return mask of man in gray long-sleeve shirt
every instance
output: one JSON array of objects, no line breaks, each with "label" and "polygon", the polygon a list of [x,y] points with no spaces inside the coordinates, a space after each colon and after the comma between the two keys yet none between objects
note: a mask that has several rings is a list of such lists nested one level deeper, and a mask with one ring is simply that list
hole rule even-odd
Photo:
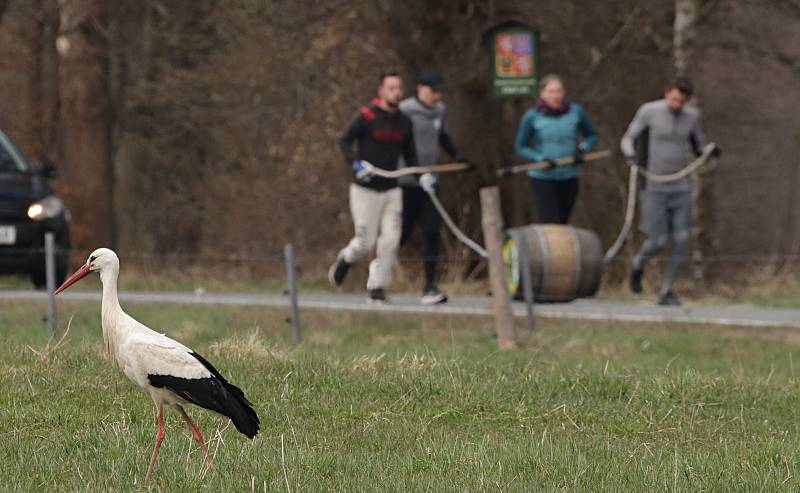
[{"label": "man in gray long-sleeve shirt", "polygon": [[[420,223],[423,235],[423,263],[425,274],[425,284],[420,302],[429,305],[446,302],[448,297],[436,286],[436,274],[440,237],[440,217],[427,192],[435,193],[436,185],[436,177],[426,173],[418,178],[407,176],[399,179],[403,194],[403,221],[401,239],[401,246],[409,239],[416,223]],[[446,108],[442,100],[443,80],[438,72],[429,70],[422,73],[417,82],[416,95],[402,101],[399,106],[400,111],[412,120],[416,152],[419,165],[436,164],[440,147],[456,161],[463,160],[445,128]]]},{"label": "man in gray long-sleeve shirt", "polygon": [[[646,167],[652,174],[665,175],[675,173],[687,166],[687,143],[696,154],[701,155],[703,148],[703,135],[701,130],[699,109],[684,105],[692,94],[692,85],[688,80],[679,78],[666,87],[664,99],[646,103],[640,107],[621,141],[622,153],[631,161],[637,161],[634,140],[643,137],[643,150],[637,163]],[[665,183],[646,181],[641,197],[640,214],[640,229],[648,237],[632,261],[630,280],[630,289],[637,293],[642,291],[641,282],[645,260],[665,247],[671,236],[673,243],[673,250],[667,266],[658,301],[662,305],[679,305],[680,301],[672,290],[678,272],[688,253],[688,246],[692,225],[692,193],[690,177],[685,177],[676,181]],[[715,149],[715,157],[720,153]]]}]

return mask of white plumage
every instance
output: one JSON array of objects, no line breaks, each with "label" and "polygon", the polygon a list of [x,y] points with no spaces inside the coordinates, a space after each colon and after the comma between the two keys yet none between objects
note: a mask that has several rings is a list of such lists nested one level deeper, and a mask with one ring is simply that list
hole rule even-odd
[{"label": "white plumage", "polygon": [[148,375],[158,375],[171,376],[187,379],[200,379],[212,377],[210,371],[191,355],[191,350],[185,346],[161,334],[151,331],[147,333],[135,333],[124,339],[119,348],[119,359],[118,363],[125,375],[146,391],[152,393],[153,389],[148,380]]},{"label": "white plumage", "polygon": [[102,305],[101,310],[103,338],[108,352],[115,363],[129,379],[150,395],[156,405],[158,428],[155,444],[146,476],[146,481],[150,479],[164,435],[163,408],[166,405],[178,411],[186,422],[204,453],[205,459],[210,463],[207,447],[201,434],[184,410],[183,404],[192,403],[219,413],[230,418],[238,430],[250,438],[255,436],[260,426],[259,418],[240,389],[230,383],[205,359],[184,345],[143,325],[123,311],[119,303],[117,292],[117,282],[119,271],[119,259],[111,249],[101,248],[92,252],[87,262],[56,290],[56,295],[93,271],[99,272],[103,287]]}]

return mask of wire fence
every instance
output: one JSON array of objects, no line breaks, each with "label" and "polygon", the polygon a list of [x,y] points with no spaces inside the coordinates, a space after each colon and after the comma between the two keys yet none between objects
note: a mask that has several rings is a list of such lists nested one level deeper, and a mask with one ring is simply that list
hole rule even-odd
[{"label": "wire fence", "polygon": [[[271,251],[263,253],[243,252],[235,255],[203,254],[188,252],[175,252],[165,255],[155,252],[124,250],[118,252],[121,262],[120,287],[129,293],[141,292],[133,298],[141,302],[193,304],[200,301],[204,303],[269,306],[285,311],[286,331],[295,345],[302,341],[299,293],[304,293],[305,307],[337,311],[374,312],[374,308],[351,300],[313,299],[313,293],[332,290],[326,283],[324,270],[320,267],[335,259],[335,255],[311,253],[296,254],[293,246],[287,243],[281,252]],[[471,251],[464,256],[456,258],[445,255],[441,258],[440,277],[452,297],[463,296],[462,303],[450,310],[430,311],[402,304],[383,311],[421,316],[434,315],[447,318],[452,325],[454,316],[487,317],[492,314],[491,304],[472,301],[475,306],[464,306],[464,301],[489,295],[486,260]],[[757,260],[768,269],[752,267],[747,273],[747,282],[768,285],[774,281],[776,272],[786,279],[786,266],[795,262],[796,256],[781,256],[782,268],[775,270],[777,256],[743,255],[704,259],[705,263],[736,262],[742,275],[742,263]],[[403,255],[398,258],[391,292],[408,292],[420,289],[423,255]],[[48,323],[50,338],[55,337],[58,330],[54,290],[62,280],[56,278],[56,254],[52,234],[48,235],[44,249],[47,272],[48,310],[44,318]],[[362,269],[355,268],[344,291],[364,292],[368,262],[362,262]],[[533,291],[525,287],[528,333],[534,333]],[[238,296],[251,291],[251,296],[243,299],[224,297],[225,292]],[[608,315],[590,313],[582,315],[596,320]],[[627,314],[647,321],[653,315]],[[627,262],[627,258],[619,257],[613,262],[618,266]],[[572,277],[572,273],[555,273],[554,278]],[[0,295],[5,287],[19,287],[4,285],[4,278],[0,276]],[[523,278],[530,284],[531,280],[527,265]],[[720,289],[716,294],[732,294],[729,289]],[[355,323],[369,325],[365,318]],[[774,323],[778,325],[788,323],[782,319]],[[495,332],[502,333],[499,329],[495,318]],[[317,268],[304,268],[304,263]],[[795,287],[800,285],[794,277]]]},{"label": "wire fence", "polygon": [[[182,252],[167,253],[135,251],[122,249],[118,251],[122,267],[120,282],[128,289],[181,290],[205,289],[225,292],[258,290],[280,292],[287,288],[286,263],[284,252],[276,249],[258,253],[252,252],[225,254]],[[800,264],[798,255],[776,254],[733,254],[704,256],[700,259],[688,257],[679,283],[690,284],[698,280],[696,270],[700,268],[707,272],[704,281],[712,281],[725,291],[729,285],[755,286],[772,282],[778,277],[785,280],[798,279],[795,266]],[[442,254],[437,257],[437,280],[452,294],[486,294],[488,290],[488,265],[485,259],[464,247],[461,255]],[[331,290],[327,277],[329,267],[336,260],[336,250],[324,253],[304,252],[295,246],[293,251],[297,285],[306,290],[321,291]],[[426,258],[418,248],[403,247],[397,258],[390,286],[391,292],[420,292],[425,284],[424,265]],[[616,289],[625,287],[634,245],[629,245],[621,254],[604,265],[602,296],[604,288]],[[353,292],[363,291],[367,281],[369,260],[373,257],[369,255],[352,266],[344,287],[336,291]],[[15,277],[0,275],[0,289],[28,287],[27,273],[22,268]],[[648,271],[656,277],[670,256],[668,248],[650,260]],[[73,249],[67,275],[83,263],[90,252],[78,252]],[[45,261],[42,250],[35,258]],[[18,253],[31,253],[19,249]]]},{"label": "wire fence", "polygon": [[[283,243],[223,252],[182,250],[160,251],[124,248],[117,249],[123,265],[122,281],[131,287],[186,289],[201,287],[226,291],[260,289],[278,291],[286,288],[286,263]],[[691,281],[703,280],[721,284],[730,283],[768,283],[778,276],[784,280],[797,278],[795,266],[799,263],[800,251],[766,251],[759,253],[717,253],[689,256],[682,278]],[[437,257],[438,279],[452,291],[473,294],[486,292],[488,267],[485,259],[452,237],[443,228],[441,252]],[[304,249],[301,242],[294,243],[293,252],[297,283],[305,288],[327,289],[327,270],[335,260],[338,248],[345,245],[349,238],[344,237],[324,249]],[[423,284],[425,256],[418,235],[399,249],[392,285],[392,291],[418,292]],[[640,239],[632,235],[624,244],[618,256],[604,263],[603,286],[615,288],[624,285],[631,260]],[[20,281],[13,281],[3,275],[3,258],[15,258],[22,262],[44,262],[44,246],[24,249],[12,246],[0,246],[0,287],[21,286]],[[361,290],[366,282],[368,258],[352,268],[345,290]],[[90,251],[70,250],[68,270],[73,269],[85,261]],[[667,258],[671,251],[667,248],[651,260],[656,270]],[[473,233],[471,237],[482,241],[482,235]],[[66,254],[56,246],[55,255]],[[25,268],[16,270],[18,274],[25,275]]]},{"label": "wire fence", "polygon": [[[282,268],[285,260],[282,249],[272,249],[261,252],[219,253],[171,252],[128,250],[123,248],[116,251],[125,263],[139,267],[154,266],[173,267],[177,269],[188,268],[199,268],[214,274],[219,267],[238,266],[256,270],[266,268]],[[752,265],[759,266],[779,264],[800,259],[800,253],[766,253],[752,253],[716,254],[704,255],[702,261],[705,263],[745,269]],[[443,253],[436,256],[438,264],[455,267],[483,262],[483,258],[465,247],[456,247],[464,252],[460,254]],[[295,246],[295,256],[298,265],[326,267],[336,259],[336,249],[324,253],[304,252]],[[44,258],[45,247],[25,248],[12,248],[0,247],[0,256],[31,257]],[[411,247],[402,247],[397,257],[397,262],[411,267],[416,263],[422,263],[427,257],[421,253],[421,245],[414,254]],[[69,252],[72,268],[84,262],[91,251],[80,252],[74,249],[68,251],[55,247],[56,254]],[[609,263],[614,264],[625,265],[631,261],[632,254],[623,252]],[[667,246],[661,253],[653,257],[655,260],[668,258],[670,250]],[[365,259],[364,264],[370,258],[369,254]]]},{"label": "wire fence", "polygon": [[[241,265],[249,268],[282,266],[284,262],[282,247],[258,251],[226,253],[171,252],[131,250],[120,248],[116,250],[124,262],[138,266],[156,265],[161,266],[172,266],[176,268],[197,267],[205,268],[213,273],[216,268],[232,265]],[[751,265],[762,265],[779,264],[800,259],[800,252],[791,253],[740,253],[703,255],[703,262],[734,267],[747,267]],[[442,253],[436,256],[438,264],[447,265],[468,265],[483,261],[483,257],[462,246],[455,246],[452,250],[463,250],[458,254]],[[295,246],[295,255],[298,265],[317,266],[327,265],[335,260],[337,249],[322,253],[312,252],[304,252]],[[402,247],[396,258],[400,264],[422,262],[427,258],[420,247]],[[0,247],[0,256],[12,255],[17,257],[36,256],[43,259],[45,251],[43,246],[31,248],[18,248]],[[74,248],[68,251],[55,246],[56,255],[69,252],[72,266],[85,261],[91,251],[80,252]],[[610,262],[623,265],[631,261],[632,255],[624,252]],[[669,246],[653,259],[663,259],[669,256]],[[349,239],[342,239],[342,247]]]}]

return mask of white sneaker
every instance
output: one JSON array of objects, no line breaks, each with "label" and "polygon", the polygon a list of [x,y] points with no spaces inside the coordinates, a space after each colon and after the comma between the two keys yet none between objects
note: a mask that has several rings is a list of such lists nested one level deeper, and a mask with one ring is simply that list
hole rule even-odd
[{"label": "white sneaker", "polygon": [[425,291],[423,295],[420,299],[420,303],[424,305],[433,305],[447,302],[448,298],[447,296],[436,288],[430,288]]}]

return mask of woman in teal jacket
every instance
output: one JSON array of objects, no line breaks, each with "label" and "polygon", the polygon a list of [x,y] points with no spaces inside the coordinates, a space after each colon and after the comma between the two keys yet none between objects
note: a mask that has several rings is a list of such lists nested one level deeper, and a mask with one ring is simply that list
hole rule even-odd
[{"label": "woman in teal jacket", "polygon": [[[526,162],[550,161],[551,165],[548,169],[528,171],[529,180],[534,204],[539,216],[539,223],[567,224],[578,194],[581,156],[593,148],[597,140],[597,134],[582,107],[566,98],[562,80],[557,75],[547,75],[541,79],[539,97],[534,106],[525,113],[520,122],[515,142],[515,153]],[[564,157],[575,157],[575,164],[555,167],[555,161]]]}]

